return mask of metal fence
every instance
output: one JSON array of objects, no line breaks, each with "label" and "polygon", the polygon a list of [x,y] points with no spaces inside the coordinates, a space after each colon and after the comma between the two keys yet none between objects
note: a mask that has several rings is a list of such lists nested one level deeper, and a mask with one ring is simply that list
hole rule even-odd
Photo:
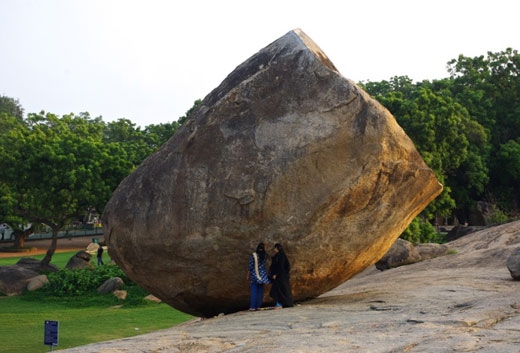
[{"label": "metal fence", "polygon": [[[73,225],[69,226],[64,229],[58,233],[58,238],[68,238],[90,236],[103,235],[102,227],[90,224],[86,224],[81,226]],[[46,231],[41,231],[30,234],[25,240],[29,240],[52,239],[52,231],[48,230]],[[3,236],[0,238],[0,242],[10,242],[14,240],[14,237],[12,233],[12,229],[5,229]]]}]

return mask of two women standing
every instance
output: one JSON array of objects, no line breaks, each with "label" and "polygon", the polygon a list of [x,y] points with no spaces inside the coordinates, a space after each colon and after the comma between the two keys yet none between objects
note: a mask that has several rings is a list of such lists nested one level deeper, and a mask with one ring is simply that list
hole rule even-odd
[{"label": "two women standing", "polygon": [[293,303],[289,280],[290,264],[280,243],[276,243],[274,249],[275,254],[272,258],[269,274],[267,276],[266,265],[267,256],[264,243],[259,243],[255,252],[251,255],[249,260],[247,277],[251,285],[251,292],[250,311],[255,311],[260,309],[262,305],[263,289],[264,284],[272,283],[270,295],[275,302],[275,308],[292,307]]}]

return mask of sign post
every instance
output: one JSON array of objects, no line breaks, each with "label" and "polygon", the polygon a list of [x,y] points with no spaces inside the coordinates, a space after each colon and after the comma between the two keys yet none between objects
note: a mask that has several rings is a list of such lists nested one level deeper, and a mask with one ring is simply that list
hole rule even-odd
[{"label": "sign post", "polygon": [[57,321],[45,320],[44,331],[44,344],[50,346],[50,350],[52,351],[54,346],[58,346],[59,326],[59,322]]}]

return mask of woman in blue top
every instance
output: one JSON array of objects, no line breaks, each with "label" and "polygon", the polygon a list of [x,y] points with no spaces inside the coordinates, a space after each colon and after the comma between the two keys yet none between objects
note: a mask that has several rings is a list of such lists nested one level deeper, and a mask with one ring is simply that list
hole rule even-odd
[{"label": "woman in blue top", "polygon": [[263,242],[258,244],[255,252],[250,255],[248,266],[247,279],[250,280],[251,288],[250,311],[255,311],[260,309],[262,305],[263,293],[263,285],[269,283],[270,283],[267,273],[266,266],[267,254],[265,250],[265,245]]}]

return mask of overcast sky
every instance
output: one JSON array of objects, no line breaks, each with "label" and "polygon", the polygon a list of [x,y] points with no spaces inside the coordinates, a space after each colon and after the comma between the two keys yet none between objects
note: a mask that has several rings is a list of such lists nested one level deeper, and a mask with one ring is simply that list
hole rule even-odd
[{"label": "overcast sky", "polygon": [[188,110],[196,99],[203,98],[237,66],[261,49],[293,29],[300,28],[318,44],[344,76],[358,82],[387,80],[396,75],[406,75],[415,81],[447,77],[446,63],[460,54],[472,57],[502,51],[509,47],[520,50],[519,3],[515,0],[442,0],[430,1],[408,0],[297,0],[252,1],[200,0],[0,0],[0,94],[18,99],[26,113],[44,111],[59,114],[89,112],[93,117],[102,116],[104,121],[126,118],[142,127],[176,120]]}]

